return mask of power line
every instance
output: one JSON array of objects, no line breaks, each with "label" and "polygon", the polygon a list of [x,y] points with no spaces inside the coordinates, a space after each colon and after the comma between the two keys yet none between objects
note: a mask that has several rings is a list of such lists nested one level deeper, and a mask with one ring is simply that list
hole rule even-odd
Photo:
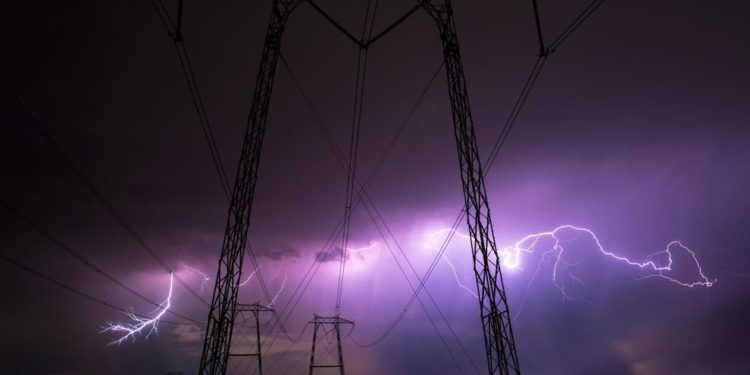
[{"label": "power line", "polygon": [[[398,137],[402,134],[403,126],[398,129],[396,134],[383,153],[378,163],[372,171],[367,181],[363,184],[356,180],[359,190],[358,202],[362,200],[368,214],[406,281],[414,293],[415,289],[393,250],[380,225],[384,227],[391,239],[393,241],[413,273],[419,280],[419,275],[387,223],[374,204],[365,189],[368,181],[372,181],[374,176],[382,165],[387,155],[392,149],[396,142]],[[471,363],[477,373],[479,372],[471,357],[453,329],[450,323],[431,294],[427,291],[428,297],[452,334],[458,344]],[[443,337],[425,305],[420,298],[419,302],[430,322],[451,356],[453,356],[447,343]],[[345,166],[343,156],[331,139],[328,145],[332,145],[334,154],[338,157],[339,161],[344,168]],[[325,130],[323,134],[330,134],[327,130],[326,124],[319,124],[320,128]],[[433,79],[442,68],[442,63],[433,77]],[[459,365],[459,372],[463,371]],[[421,95],[420,101],[425,96]],[[407,120],[402,124],[407,124]]]},{"label": "power line", "polygon": [[248,231],[258,174],[262,148],[275,73],[280,49],[283,30],[289,16],[302,0],[276,0],[273,4],[256,81],[241,152],[224,235],[205,338],[198,373],[224,373],[226,369],[238,296],[241,273],[246,247]]},{"label": "power line", "polygon": [[[352,204],[356,206],[362,198],[368,183],[372,181],[396,143],[406,126],[414,115],[443,66],[444,65],[440,64],[422,91],[415,104],[411,109],[405,120],[400,124],[399,128],[392,138],[385,150],[381,155],[376,166],[369,175],[366,182],[359,186],[359,193],[357,201]],[[346,162],[343,155],[336,145],[330,132],[325,125],[322,118],[289,65],[282,55],[280,56],[282,63],[299,92],[308,108],[311,112],[319,129],[342,167],[346,170]],[[305,292],[321,263],[314,259],[310,266],[304,275],[303,279],[292,294],[292,300],[288,303],[292,303],[299,290],[302,290],[298,297],[292,306],[292,311]],[[343,216],[324,244],[320,252],[321,256],[325,257],[330,250],[328,246],[332,246],[332,241],[342,232]],[[289,304],[286,305],[281,314],[283,315]],[[291,310],[287,318],[291,316]]]},{"label": "power line", "polygon": [[[425,275],[419,279],[419,284],[416,289],[412,288],[412,294],[406,305],[402,309],[399,314],[383,333],[374,340],[372,342],[364,344],[354,340],[357,345],[364,348],[375,346],[385,339],[396,327],[405,316],[415,300],[419,300],[418,294],[424,289],[426,292],[426,283],[433,270],[439,261],[443,251],[447,246],[447,241],[444,241],[438,253],[432,262]],[[454,226],[458,226],[460,223],[461,216],[454,221]],[[451,235],[455,232],[452,230]]]},{"label": "power line", "polygon": [[[231,193],[229,179],[224,167],[205,105],[192,66],[182,30],[182,11],[183,1],[179,0],[177,23],[173,22],[165,5],[161,0],[150,0],[153,7],[174,45],[182,71],[190,93],[195,112],[198,117],[202,133],[208,147],[212,161],[227,201],[231,203]],[[246,244],[244,251],[248,256],[257,275],[258,281],[265,298],[270,302],[272,298],[256,257],[250,245]],[[287,338],[291,338],[282,324],[281,329]],[[272,315],[276,317],[275,310]]]},{"label": "power line", "polygon": [[343,289],[343,285],[346,262],[346,255],[350,233],[351,224],[352,204],[354,197],[354,190],[359,143],[359,135],[361,130],[366,76],[367,69],[368,55],[367,49],[360,48],[359,51],[356,71],[357,75],[355,86],[353,115],[347,169],[347,183],[344,216],[344,222],[339,273],[335,311],[337,316],[340,312]]},{"label": "power line", "polygon": [[[491,169],[516,122],[539,76],[548,56],[566,40],[601,4],[604,0],[595,0],[587,6],[549,47],[544,48],[539,17],[535,16],[537,26],[538,38],[540,42],[540,54],[524,84],[520,93],[495,142],[488,158],[484,165],[486,165],[485,174]],[[357,344],[363,347],[370,347],[378,344],[392,332],[408,311],[430,277],[453,237],[466,212],[461,209],[454,222],[448,235],[442,244],[428,269],[420,280],[420,284],[410,298],[401,312],[381,335],[373,341],[367,344]],[[537,15],[536,2],[534,2],[535,13]]]},{"label": "power line", "polygon": [[537,0],[532,0],[534,15],[537,34],[539,46],[539,56],[546,54],[546,50],[545,45],[543,38],[543,34],[542,29],[538,7]]},{"label": "power line", "polygon": [[[414,292],[414,288],[408,276],[400,263],[378,223],[378,218],[385,228],[418,279],[418,274],[383,218],[366,192],[367,185],[374,180],[375,175],[382,167],[389,154],[392,150],[424,98],[432,84],[443,67],[442,62],[433,74],[406,118],[401,124],[383,152],[364,183],[355,178],[358,190],[358,195],[352,207],[356,206],[360,201],[364,201],[365,208],[392,255],[407,282]],[[312,114],[318,128],[343,169],[347,169],[346,159],[335,143],[331,134],[311,100],[294,74],[285,59],[281,56],[282,63]],[[451,325],[430,293],[428,291],[428,296],[462,350],[469,360],[475,371],[479,372],[465,347],[456,334]],[[426,307],[420,299],[420,303],[437,333],[451,356],[455,359],[448,345]],[[462,370],[456,360],[455,362],[461,373]],[[336,226],[339,231],[340,227]]]},{"label": "power line", "polygon": [[[371,215],[373,210],[377,217],[394,243],[414,275],[421,282],[418,272],[409,259],[399,242],[391,231],[390,227],[382,216],[367,194],[365,197],[365,206],[370,205],[372,209],[367,211],[373,221],[385,244],[397,264],[399,269],[406,280],[413,293],[416,290],[397,258],[381,229],[376,223],[377,219]],[[425,284],[419,284],[424,288],[425,292],[457,343],[477,374],[479,374],[479,370],[463,344],[453,328],[450,322],[442,311],[431,293],[426,288]],[[417,297],[417,299],[434,328],[440,336],[446,348],[452,357],[452,354],[449,347],[442,337],[436,324],[431,317],[427,308],[421,298]],[[463,372],[459,365],[459,372]],[[457,366],[459,362],[455,361]]]},{"label": "power line", "polygon": [[[195,112],[198,117],[202,133],[207,146],[215,169],[227,201],[231,203],[231,192],[229,179],[224,167],[205,105],[192,66],[182,30],[182,0],[178,4],[178,17],[175,24],[162,0],[149,0],[157,14],[169,37],[173,41],[183,74],[189,90]],[[261,289],[266,299],[270,302],[272,298],[255,255],[250,245],[246,244],[244,251],[249,257],[252,265],[257,274]]]},{"label": "power line", "polygon": [[[334,153],[342,168],[346,169],[346,161],[312,101],[307,94],[283,55],[279,54],[284,67],[313,117],[317,126],[330,148]],[[384,162],[391,151],[407,125],[411,120],[443,67],[441,63],[424,87],[417,100],[384,151],[381,155],[376,166],[371,172],[365,183],[359,186],[360,191],[364,191]],[[307,289],[322,263],[316,258],[311,263],[300,282],[293,292],[289,300],[280,313],[282,318],[287,312],[284,322],[288,320]],[[343,216],[318,252],[323,259],[329,252],[335,238],[342,232]],[[278,337],[278,332],[271,340],[271,347]],[[363,193],[359,193],[358,200],[352,205],[357,206]]]},{"label": "power line", "polygon": [[[54,236],[27,217],[19,212],[4,201],[0,199],[0,206],[2,206],[18,220],[26,224],[66,253],[97,273],[101,276],[112,282],[133,295],[141,299],[158,308],[162,305],[156,302],[130,287],[121,281],[99,267],[95,265],[90,261]],[[206,322],[201,322],[195,319],[190,318],[171,310],[166,311],[175,316],[197,324],[203,324]]]},{"label": "power line", "polygon": [[[524,85],[495,143],[488,159],[485,163],[487,173],[494,163],[501,149],[508,137],[537,79],[546,60],[547,55],[540,55]],[[384,333],[371,343],[362,345],[366,347],[373,346],[383,340],[395,327],[403,318],[406,311],[408,311],[420,292],[424,289],[426,282],[430,277],[454,236],[457,229],[465,215],[465,211],[461,210],[452,225],[448,235],[442,244],[424,276],[421,279],[420,285],[410,298],[402,311],[403,313],[399,315]]]},{"label": "power line", "polygon": [[550,54],[563,44],[602,4],[605,0],[593,0],[564,30],[547,48]]},{"label": "power line", "polygon": [[[267,370],[269,372],[278,363],[280,359],[290,352],[293,346],[294,345],[299,343],[299,341],[295,342],[290,340],[290,342],[288,346],[278,355],[277,356],[277,360],[270,365]],[[302,337],[307,329],[310,325],[309,321],[303,327],[298,336],[300,338]]]},{"label": "power line", "polygon": [[172,41],[179,59],[181,69],[189,90],[193,106],[196,114],[198,118],[202,133],[208,147],[212,162],[227,200],[231,200],[231,192],[229,182],[213,132],[207,111],[192,66],[182,31],[182,0],[179,1],[177,23],[173,22],[166,7],[161,0],[149,0]]},{"label": "power line", "polygon": [[[54,279],[36,270],[5,255],[0,254],[0,258],[9,263],[21,269],[47,281],[61,288],[94,302],[112,309],[128,314],[132,314],[140,318],[149,319],[151,318],[149,317],[137,314],[129,310],[113,304],[84,292],[80,290]],[[193,324],[181,323],[160,319],[159,322],[162,323],[183,326],[193,326]]]},{"label": "power line", "polygon": [[136,242],[143,249],[167,272],[174,275],[175,280],[191,294],[205,305],[210,305],[203,298],[172,270],[162,258],[124,218],[114,207],[89,177],[85,174],[46,130],[31,112],[7,85],[4,80],[0,79],[0,86],[6,95],[26,119],[27,121],[53,151],[68,167],[71,171],[79,180],[92,194],[106,210],[118,223]]}]

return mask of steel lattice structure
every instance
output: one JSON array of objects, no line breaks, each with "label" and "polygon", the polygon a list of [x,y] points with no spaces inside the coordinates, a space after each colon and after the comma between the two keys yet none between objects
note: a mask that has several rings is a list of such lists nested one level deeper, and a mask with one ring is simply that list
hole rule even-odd
[{"label": "steel lattice structure", "polygon": [[275,309],[271,307],[262,305],[258,302],[251,304],[237,304],[236,314],[241,314],[245,312],[249,312],[252,313],[255,323],[256,343],[256,353],[230,353],[229,356],[238,357],[257,357],[258,371],[259,375],[263,375],[263,368],[260,327],[260,313],[265,312],[275,313]]},{"label": "steel lattice structure", "polygon": [[[309,322],[314,325],[313,332],[312,344],[309,369],[308,375],[313,375],[314,370],[319,368],[330,369],[338,368],[340,375],[344,375],[345,373],[342,348],[341,345],[341,338],[340,325],[354,325],[354,322],[342,318],[337,315],[330,317],[325,317],[315,314],[313,320]],[[334,364],[324,364],[316,363],[315,358],[317,338],[318,330],[324,325],[329,325],[333,326],[336,335],[337,347],[337,362]]]},{"label": "steel lattice structure", "polygon": [[501,272],[490,211],[484,179],[484,175],[478,151],[475,133],[454,21],[452,8],[449,0],[440,1],[421,1],[423,6],[436,22],[442,42],[454,127],[454,133],[457,144],[464,196],[464,205],[469,233],[482,322],[488,366],[490,374],[520,374],[520,369],[511,324],[511,317]]},{"label": "steel lattice structure", "polygon": [[234,187],[232,195],[216,280],[198,374],[225,374],[226,372],[240,280],[250,216],[258,173],[259,162],[275,73],[280,50],[280,42],[285,25],[291,12],[302,0],[274,0],[273,6],[256,83]]},{"label": "steel lattice structure", "polygon": [[[417,2],[435,21],[441,38],[448,85],[464,195],[464,206],[469,232],[483,328],[489,374],[520,374],[520,369],[511,324],[511,318],[500,268],[482,167],[479,155],[450,0],[421,0]],[[274,0],[256,85],[231,202],[225,234],[199,370],[199,374],[222,374],[226,372],[243,260],[266,120],[283,30],[291,13],[303,0]],[[384,33],[369,41],[358,40],[348,35],[364,50]],[[343,357],[340,361],[343,372]]]}]

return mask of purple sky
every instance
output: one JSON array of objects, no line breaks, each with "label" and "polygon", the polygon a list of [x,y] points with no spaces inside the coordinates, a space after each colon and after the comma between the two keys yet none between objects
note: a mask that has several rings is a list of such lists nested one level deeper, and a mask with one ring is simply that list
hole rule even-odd
[{"label": "purple sky", "polygon": [[[498,245],[507,247],[526,235],[568,224],[591,228],[606,248],[643,263],[674,239],[691,247],[714,287],[685,288],[602,255],[584,234],[566,245],[565,268],[553,282],[553,264],[539,252],[523,257],[521,266],[504,272],[522,369],[525,374],[743,374],[750,370],[750,287],[749,217],[750,103],[750,57],[746,2],[651,1],[608,1],[549,59],[506,146],[486,179]],[[206,300],[210,299],[228,206],[213,168],[172,44],[148,1],[113,4],[89,1],[0,4],[1,77],[145,241]],[[269,374],[302,373],[308,362],[311,330],[302,331],[314,314],[332,315],[336,299],[337,262],[315,263],[321,248],[343,214],[346,178],[288,73],[278,67],[249,236],[272,294],[282,288],[276,308],[286,307],[310,264],[321,267],[285,325],[292,337],[302,333],[300,344],[291,344],[283,335],[266,349],[266,369]],[[448,374],[486,372],[477,301],[455,281],[474,289],[468,241],[456,237],[446,252],[458,275],[442,260],[426,286],[467,351],[463,353],[425,294],[420,295],[451,350],[445,348],[419,303],[415,303],[392,333],[375,347],[359,348],[382,334],[408,302],[412,292],[366,211],[360,205],[352,215],[351,247],[374,247],[349,256],[341,315],[357,324],[343,343],[347,372],[354,374]],[[197,371],[203,325],[172,325],[183,320],[166,314],[158,335],[108,347],[116,335],[98,333],[107,322],[127,322],[126,315],[68,292],[7,262],[0,262],[2,373],[57,374],[159,374]],[[2,172],[0,199],[129,287],[158,302],[166,297],[170,276],[113,220],[3,95],[0,101]],[[367,192],[419,274],[423,274],[436,252],[423,246],[426,234],[451,225],[463,202],[445,79],[441,71]],[[271,1],[187,2],[183,21],[186,41],[222,156],[233,181]],[[531,2],[471,1],[455,4],[455,15],[480,150],[485,159],[537,55]],[[367,176],[441,61],[440,43],[433,22],[420,11],[370,49],[358,173]],[[341,149],[348,148],[357,49],[305,4],[294,13],[284,35],[281,51]],[[3,254],[48,276],[112,304],[148,315],[153,307],[90,270],[2,208],[0,215]],[[539,1],[546,40],[552,40],[588,2],[579,0],[561,3]],[[367,1],[319,1],[350,31],[360,29]],[[176,284],[172,310],[203,322],[209,309]],[[403,2],[382,1],[374,29],[381,29],[411,7]],[[676,255],[672,277],[688,282],[697,280],[695,263],[682,252]],[[240,292],[240,303],[266,302],[255,279]],[[238,326],[236,351],[248,346],[241,336],[254,331]],[[266,316],[263,335],[275,336],[278,329]],[[209,286],[201,291],[201,278],[191,267],[209,273]],[[234,374],[252,363],[232,360]]]}]

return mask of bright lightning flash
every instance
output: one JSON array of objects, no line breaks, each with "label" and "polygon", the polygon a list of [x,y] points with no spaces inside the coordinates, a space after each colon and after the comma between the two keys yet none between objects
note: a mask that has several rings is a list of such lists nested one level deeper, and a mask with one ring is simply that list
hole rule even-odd
[{"label": "bright lightning flash", "polygon": [[238,285],[241,287],[242,287],[246,285],[255,275],[257,272],[262,266],[262,265],[263,264],[259,265],[257,269],[253,270],[253,272],[243,281]]},{"label": "bright lightning flash", "polygon": [[196,274],[198,274],[201,278],[200,291],[203,291],[206,287],[208,283],[211,279],[206,273],[200,270],[186,265],[184,268],[191,273]]},{"label": "bright lightning flash", "polygon": [[[661,278],[681,286],[691,288],[699,286],[710,287],[717,281],[706,276],[693,250],[679,241],[672,241],[662,250],[648,256],[647,260],[659,256],[666,256],[666,262],[659,264],[653,260],[638,262],[617,254],[605,248],[594,232],[590,229],[571,225],[562,225],[550,231],[530,234],[517,241],[514,245],[498,249],[498,254],[504,267],[508,269],[516,269],[520,267],[522,254],[530,254],[536,252],[542,239],[552,239],[552,245],[544,251],[542,261],[550,256],[554,257],[553,281],[559,287],[557,280],[558,270],[568,264],[561,260],[567,245],[571,240],[562,237],[562,232],[573,232],[576,236],[587,235],[594,241],[596,251],[614,260],[627,265],[651,272],[646,278]],[[671,277],[670,273],[675,272],[673,257],[676,251],[682,251],[688,254],[697,268],[697,277],[695,281],[685,282]],[[455,235],[470,241],[469,236],[456,231],[451,228],[444,228],[426,235],[423,247],[430,250],[438,251],[445,242]],[[455,266],[443,253],[441,257],[451,269],[459,287],[476,297],[476,293],[462,283]]]},{"label": "bright lightning flash", "polygon": [[[203,291],[207,286],[211,279],[207,274],[199,269],[189,266],[185,265],[184,268],[190,273],[199,275],[201,278],[200,290]],[[256,269],[243,281],[239,285],[240,287],[244,286],[249,283],[250,280],[254,277],[258,270]],[[261,265],[258,267],[260,268],[263,266]]]},{"label": "bright lightning flash", "polygon": [[171,301],[173,289],[174,275],[170,273],[170,281],[168,294],[166,298],[154,312],[154,316],[148,319],[137,315],[132,311],[127,315],[133,322],[129,323],[115,324],[109,323],[103,327],[100,333],[108,332],[112,332],[123,335],[119,338],[111,342],[110,345],[119,345],[130,338],[135,342],[135,337],[146,331],[146,340],[153,334],[158,334],[158,323],[162,316],[168,311],[171,306]]},{"label": "bright lightning flash", "polygon": [[[378,244],[377,242],[373,242],[369,244],[369,245],[361,247],[347,247],[346,250],[347,253],[356,254],[360,254],[365,253],[369,251],[374,250],[378,248]],[[358,255],[361,256],[363,255]]]},{"label": "bright lightning flash", "polygon": [[[566,251],[565,247],[566,241],[560,237],[562,231],[572,231],[577,234],[586,234],[594,241],[596,250],[602,254],[624,264],[653,272],[645,277],[656,277],[664,279],[684,287],[694,287],[698,286],[711,287],[717,281],[708,278],[704,273],[700,263],[692,250],[679,241],[672,241],[662,250],[646,257],[651,258],[662,254],[667,256],[667,264],[660,265],[653,261],[637,262],[606,249],[594,232],[586,228],[569,225],[562,225],[550,231],[531,234],[521,239],[511,246],[498,250],[504,265],[510,268],[517,268],[520,264],[520,253],[532,253],[536,251],[536,246],[542,238],[549,238],[553,240],[552,247],[544,253],[556,253],[555,264],[553,270],[553,280],[556,281],[557,273],[561,264],[562,254]],[[693,261],[698,271],[697,280],[690,282],[683,282],[667,275],[673,271],[673,256],[675,250],[687,252]]]},{"label": "bright lightning flash", "polygon": [[274,307],[278,298],[282,292],[285,286],[287,279],[286,275],[285,275],[280,288],[276,294],[274,296],[269,305]]},{"label": "bright lightning flash", "polygon": [[[423,246],[425,249],[438,251],[443,243],[449,239],[450,235],[458,235],[458,236],[468,240],[469,236],[463,234],[450,228],[445,228],[429,234],[425,236],[426,238]],[[456,282],[459,287],[467,292],[474,297],[479,298],[475,291],[465,285],[461,282],[461,278],[455,266],[443,252],[441,255],[442,260],[449,266],[454,276]]]}]

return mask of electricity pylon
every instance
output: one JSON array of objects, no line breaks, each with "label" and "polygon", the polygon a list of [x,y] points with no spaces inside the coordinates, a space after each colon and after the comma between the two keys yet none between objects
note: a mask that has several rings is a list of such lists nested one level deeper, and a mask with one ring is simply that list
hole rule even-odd
[{"label": "electricity pylon", "polygon": [[273,313],[274,309],[271,307],[264,306],[257,302],[253,304],[237,304],[236,314],[240,314],[247,312],[251,312],[255,321],[256,335],[256,353],[230,353],[229,356],[240,357],[257,357],[259,373],[259,375],[263,375],[263,370],[260,328],[260,312],[269,312]]},{"label": "electricity pylon", "polygon": [[479,155],[463,70],[450,0],[419,1],[437,24],[442,44],[454,125],[454,133],[457,144],[464,197],[464,205],[469,233],[483,329],[489,374],[520,374],[520,369],[511,324],[511,317],[501,272],[484,179],[484,174]]},{"label": "electricity pylon", "polygon": [[280,51],[280,41],[287,20],[291,13],[302,0],[274,0],[259,70],[256,81],[252,102],[235,182],[230,203],[229,212],[207,324],[206,334],[199,367],[199,375],[208,374],[217,375],[226,373],[240,281],[250,217],[258,172],[259,162],[276,67]]},{"label": "electricity pylon", "polygon": [[[353,325],[354,322],[341,318],[337,315],[332,317],[325,317],[315,314],[313,319],[310,323],[314,324],[313,333],[312,346],[310,360],[309,375],[313,375],[313,371],[318,368],[338,368],[340,375],[345,375],[343,356],[341,344],[340,326],[343,324],[348,325]],[[319,364],[315,362],[316,344],[318,330],[324,325],[332,325],[336,336],[338,353],[337,354],[338,361],[333,364]]]},{"label": "electricity pylon", "polygon": [[[502,277],[484,180],[484,175],[478,151],[450,0],[418,0],[418,4],[432,17],[438,28],[442,43],[445,64],[464,195],[464,206],[470,238],[489,373],[493,375],[520,374],[520,369],[511,324],[511,318]],[[242,266],[262,144],[276,66],[279,55],[281,37],[288,18],[292,12],[303,0],[274,0],[243,146],[229,211],[229,215],[219,264],[199,370],[199,374],[225,374],[227,366]],[[369,46],[379,36],[370,41],[357,41],[361,49]],[[343,374],[343,359],[341,369]]]}]

